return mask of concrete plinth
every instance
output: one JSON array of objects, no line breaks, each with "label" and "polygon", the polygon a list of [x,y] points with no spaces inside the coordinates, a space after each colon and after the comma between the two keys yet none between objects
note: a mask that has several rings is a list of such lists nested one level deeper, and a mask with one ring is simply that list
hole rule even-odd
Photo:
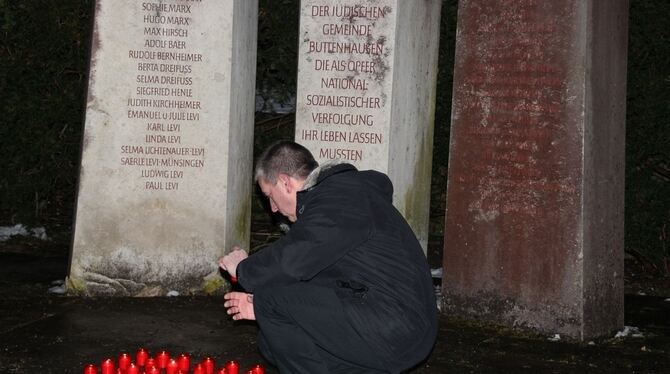
[{"label": "concrete plinth", "polygon": [[422,1],[378,0],[364,2],[349,0],[328,1],[320,0],[302,0],[301,15],[295,140],[309,148],[319,162],[336,159],[352,163],[360,169],[376,169],[389,175],[395,186],[394,203],[409,222],[425,249],[427,244],[435,100],[435,89],[441,0]]},{"label": "concrete plinth", "polygon": [[223,284],[217,270],[216,259],[233,244],[248,247],[249,236],[257,19],[257,0],[241,0],[214,2],[183,1],[136,2],[97,0],[95,19],[75,229],[68,283],[69,292],[87,295],[163,295],[172,289],[182,294],[212,292]]},{"label": "concrete plinth", "polygon": [[583,339],[603,335],[623,325],[623,235],[625,102],[628,1],[462,0],[459,5],[448,185],[443,284],[446,312]]}]

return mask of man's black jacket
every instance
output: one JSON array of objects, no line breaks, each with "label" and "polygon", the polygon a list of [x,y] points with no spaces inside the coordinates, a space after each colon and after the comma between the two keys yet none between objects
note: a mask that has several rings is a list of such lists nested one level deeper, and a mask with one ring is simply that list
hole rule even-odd
[{"label": "man's black jacket", "polygon": [[421,247],[406,221],[392,205],[393,186],[385,174],[374,171],[359,171],[349,163],[318,168],[307,178],[304,189],[297,194],[297,220],[285,236],[241,262],[237,269],[238,282],[249,292],[266,287],[275,287],[300,282],[332,288],[341,298],[352,323],[363,336],[369,337],[371,344],[378,345],[383,356],[401,359],[406,354],[428,353],[434,341],[437,330],[437,309],[429,268]]}]

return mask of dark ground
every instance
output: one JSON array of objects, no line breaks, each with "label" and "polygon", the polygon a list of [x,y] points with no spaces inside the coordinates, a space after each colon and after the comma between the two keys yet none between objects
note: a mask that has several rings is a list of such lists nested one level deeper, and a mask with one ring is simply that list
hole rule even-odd
[{"label": "dark ground", "polygon": [[[79,298],[55,295],[47,293],[52,281],[64,278],[67,272],[68,246],[55,240],[48,242],[26,239],[13,239],[0,245],[0,373],[81,373],[85,363],[98,363],[106,357],[116,357],[123,351],[134,352],[141,346],[153,352],[163,349],[175,354],[187,352],[196,360],[211,355],[218,363],[235,358],[245,369],[263,361],[256,349],[256,326],[252,323],[234,323],[225,315],[221,297],[123,298]],[[626,325],[638,327],[644,337],[613,338],[614,334],[591,344],[565,341],[551,342],[547,336],[515,332],[502,328],[463,322],[442,315],[438,340],[430,358],[411,373],[602,373],[670,373],[670,305],[667,278],[645,278],[643,269],[629,258],[627,266]],[[256,244],[263,241],[273,234],[255,232]],[[268,373],[277,372],[269,368]]]}]

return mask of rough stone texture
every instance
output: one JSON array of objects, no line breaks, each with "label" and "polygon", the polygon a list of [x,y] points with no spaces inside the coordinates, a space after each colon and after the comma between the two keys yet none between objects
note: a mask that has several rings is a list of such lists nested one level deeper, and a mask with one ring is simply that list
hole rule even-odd
[{"label": "rough stone texture", "polygon": [[413,2],[396,0],[344,1],[302,0],[301,7],[298,86],[296,116],[296,140],[312,151],[319,162],[331,159],[340,159],[351,163],[362,169],[374,169],[388,173],[395,186],[394,203],[409,222],[425,249],[428,235],[428,221],[432,156],[436,73],[441,1],[434,0]]},{"label": "rough stone texture", "polygon": [[584,339],[605,334],[623,325],[623,225],[625,96],[627,39],[627,1],[590,1],[506,0],[501,1],[463,0],[459,4],[444,255],[444,287],[445,305],[447,312]]},{"label": "rough stone texture", "polygon": [[257,18],[257,1],[193,2],[174,1],[146,2],[97,0],[75,229],[68,283],[69,292],[87,295],[153,295],[175,290],[183,294],[211,290],[211,275],[217,271],[216,259],[233,244],[248,246],[249,236]]}]

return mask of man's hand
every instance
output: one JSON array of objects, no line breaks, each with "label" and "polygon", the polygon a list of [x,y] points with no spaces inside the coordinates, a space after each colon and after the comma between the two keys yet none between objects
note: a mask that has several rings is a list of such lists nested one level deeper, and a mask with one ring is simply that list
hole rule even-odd
[{"label": "man's hand", "polygon": [[235,245],[230,252],[226,255],[220,258],[218,262],[219,266],[224,270],[228,272],[232,277],[237,277],[236,272],[237,267],[240,262],[248,257],[247,252]]},{"label": "man's hand", "polygon": [[227,314],[232,316],[233,320],[241,320],[245,319],[250,320],[255,320],[255,316],[253,302],[253,296],[254,295],[242,292],[231,292],[224,295],[225,302],[223,306],[227,308]]}]

